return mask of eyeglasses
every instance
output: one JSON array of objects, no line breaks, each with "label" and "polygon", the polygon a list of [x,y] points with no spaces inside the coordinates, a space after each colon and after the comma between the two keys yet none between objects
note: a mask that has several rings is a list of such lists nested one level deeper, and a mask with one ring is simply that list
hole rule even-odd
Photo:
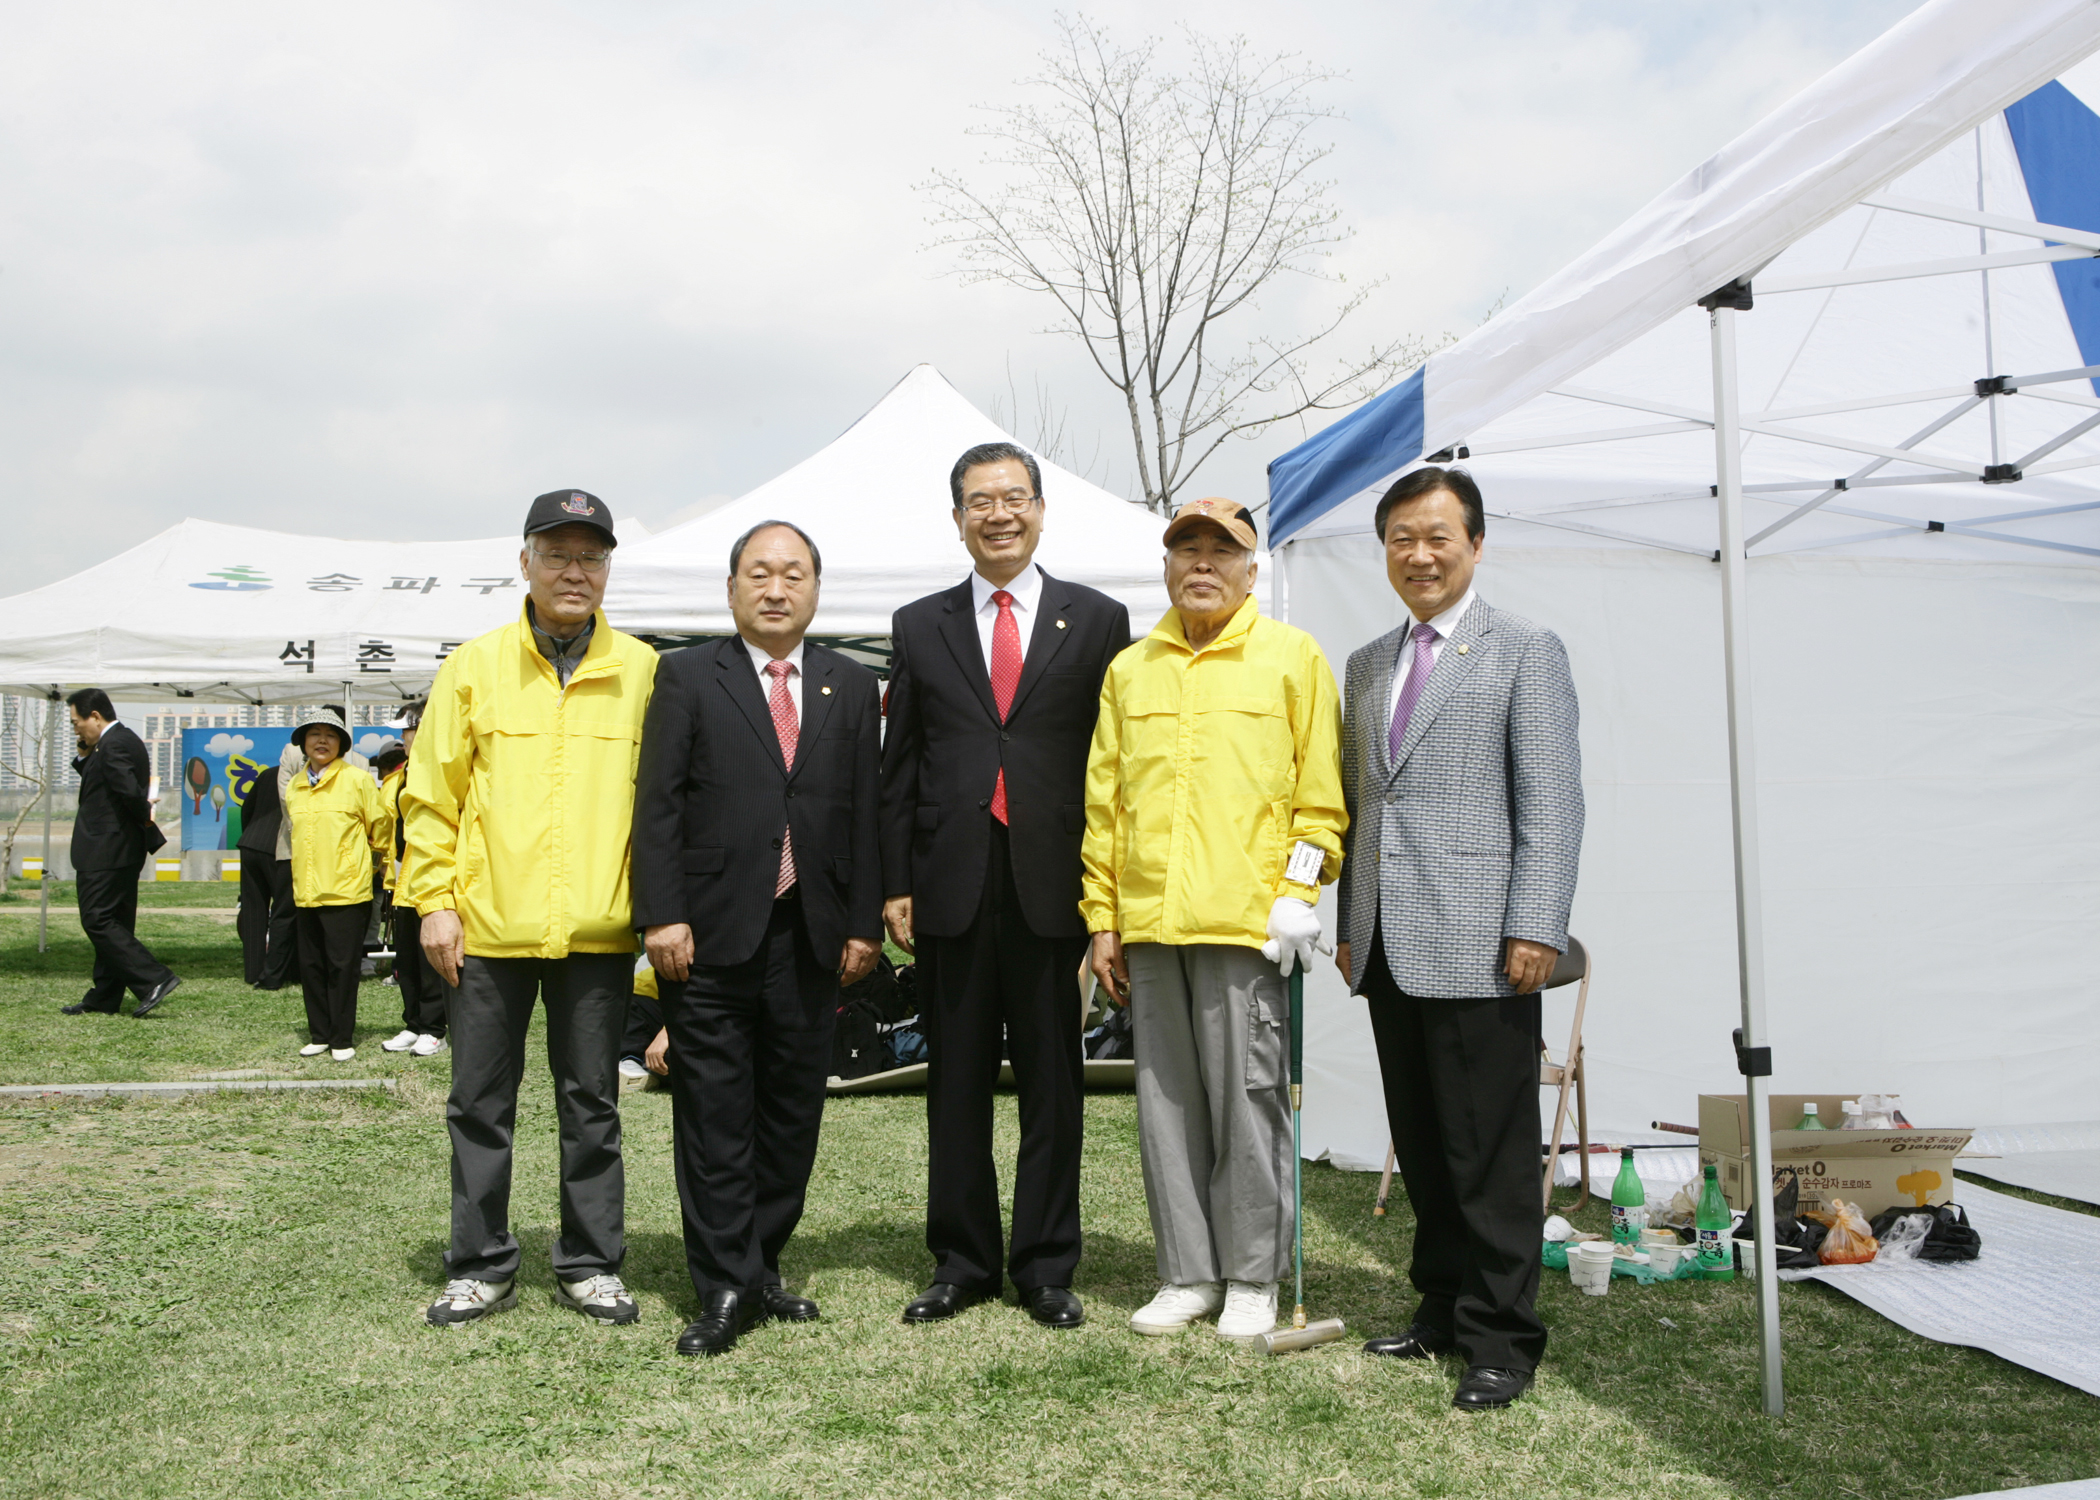
[{"label": "eyeglasses", "polygon": [[610,553],[604,550],[586,551],[572,553],[564,550],[544,550],[533,546],[532,554],[553,571],[565,571],[573,562],[589,575],[603,571],[609,563]]},{"label": "eyeglasses", "polygon": [[997,511],[1019,515],[1040,498],[1036,495],[1011,494],[1003,497],[974,498],[965,501],[960,508],[972,517],[986,517]]}]

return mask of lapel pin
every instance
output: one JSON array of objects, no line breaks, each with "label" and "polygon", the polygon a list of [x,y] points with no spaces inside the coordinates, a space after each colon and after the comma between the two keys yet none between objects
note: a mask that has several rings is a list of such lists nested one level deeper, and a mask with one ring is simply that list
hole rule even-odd
[{"label": "lapel pin", "polygon": [[827,696],[832,693],[832,689],[828,684],[820,688],[821,694]]},{"label": "lapel pin", "polygon": [[1057,619],[1055,622],[1055,627],[1061,630],[1066,628],[1066,621],[1063,619]]},{"label": "lapel pin", "polygon": [[1457,648],[1460,655],[1466,655],[1470,649],[1470,643],[1458,643]]}]

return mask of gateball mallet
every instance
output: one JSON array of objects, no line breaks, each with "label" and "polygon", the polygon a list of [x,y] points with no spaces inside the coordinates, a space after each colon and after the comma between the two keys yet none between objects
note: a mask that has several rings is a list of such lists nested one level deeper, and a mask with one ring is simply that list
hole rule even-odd
[{"label": "gateball mallet", "polygon": [[1260,1335],[1258,1341],[1266,1353],[1280,1354],[1312,1347],[1342,1338],[1346,1330],[1341,1319],[1326,1319],[1308,1324],[1303,1295],[1303,1228],[1301,1115],[1303,1078],[1303,970],[1297,966],[1289,976],[1289,1068],[1293,1134],[1294,1263],[1295,1295],[1292,1328]]}]

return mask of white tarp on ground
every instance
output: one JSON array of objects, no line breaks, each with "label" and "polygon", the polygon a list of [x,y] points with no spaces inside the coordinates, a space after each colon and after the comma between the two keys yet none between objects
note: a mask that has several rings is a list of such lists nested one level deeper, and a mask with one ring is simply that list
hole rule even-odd
[{"label": "white tarp on ground", "polygon": [[[931,365],[918,365],[833,443],[727,506],[659,534],[622,561],[607,592],[608,615],[624,629],[683,635],[723,634],[732,630],[724,586],[732,541],[760,519],[791,520],[811,535],[823,555],[823,592],[813,631],[828,636],[886,636],[897,607],[966,578],[972,565],[952,522],[948,474],[957,457],[976,444],[1013,440],[971,404]],[[1129,605],[1134,631],[1148,631],[1168,607],[1162,580],[1161,519],[1044,460],[1045,525],[1037,561],[1052,575],[1095,588]]]},{"label": "white tarp on ground", "polygon": [[97,685],[119,699],[155,701],[179,694],[207,699],[272,703],[338,700],[347,681],[358,700],[410,698],[425,690],[451,648],[515,616],[523,595],[516,537],[457,542],[371,542],[296,535],[190,519],[90,570],[0,602],[0,681],[5,691],[40,695],[55,686]]},{"label": "white tarp on ground", "polygon": [[[1272,465],[1287,615],[1319,636],[1334,661],[1401,621],[1369,523],[1376,492],[1433,444],[1463,441],[1492,511],[1479,589],[1492,602],[1549,624],[1567,640],[1581,699],[1589,822],[1573,925],[1596,959],[1588,1032],[1593,1134],[1693,1118],[1697,1092],[1738,1092],[1728,1034],[1738,1015],[1707,318],[1688,304],[1703,291],[1755,271],[1756,307],[1736,316],[1752,535],[1818,496],[1826,505],[1752,546],[1749,595],[1764,872],[1766,986],[1778,1088],[1898,1091],[1921,1124],[1976,1125],[2085,1115],[2100,1057],[2100,1008],[2085,953],[2100,910],[2100,469],[2100,433],[2071,437],[2010,484],[1977,483],[1986,465],[2016,461],[2100,414],[2090,380],[2058,380],[1978,401],[1976,380],[2100,366],[2100,279],[2090,258],[1781,293],[1773,287],[1924,262],[2045,250],[2041,239],[1950,221],[1944,213],[2100,227],[2100,121],[2061,85],[2032,88],[2100,41],[2100,9],[2063,0],[1990,6],[1929,5],[1698,170],[1605,243],[1677,299],[1658,305],[1592,253],[1397,388]],[[1316,976],[1308,1020],[1307,1150],[1353,1165],[1381,1161],[1386,1128],[1363,1010],[1327,972]],[[1524,321],[1540,379],[1500,362],[1498,324]],[[1441,363],[1468,373],[1463,422],[1438,417]],[[1574,994],[1548,996],[1545,1035],[1560,1048]],[[1600,359],[1579,326],[1584,311],[1615,328]],[[1505,407],[1477,393],[1488,368],[1503,371]],[[1718,224],[1739,258],[1715,260],[1702,249]]]},{"label": "white tarp on ground", "polygon": [[2100,1206],[2100,1120],[2011,1127],[1987,1127],[1976,1132],[1961,1163],[1963,1170],[2016,1186]]},{"label": "white tarp on ground", "polygon": [[2039,1205],[1963,1183],[1955,1197],[1983,1241],[1977,1261],[1940,1263],[1911,1259],[1880,1259],[1862,1265],[1779,1272],[1782,1280],[1822,1280],[1908,1330],[1938,1342],[1976,1347],[2100,1397],[2100,1218]]}]

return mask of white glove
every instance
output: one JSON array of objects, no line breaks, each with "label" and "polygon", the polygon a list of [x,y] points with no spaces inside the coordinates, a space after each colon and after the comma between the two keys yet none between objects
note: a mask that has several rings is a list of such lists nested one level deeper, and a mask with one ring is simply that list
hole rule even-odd
[{"label": "white glove", "polygon": [[1279,964],[1282,974],[1288,978],[1296,967],[1309,968],[1314,952],[1332,955],[1335,950],[1333,943],[1324,937],[1316,912],[1310,905],[1294,897],[1284,896],[1274,900],[1267,922],[1268,941],[1261,946],[1262,955],[1270,961]]}]

